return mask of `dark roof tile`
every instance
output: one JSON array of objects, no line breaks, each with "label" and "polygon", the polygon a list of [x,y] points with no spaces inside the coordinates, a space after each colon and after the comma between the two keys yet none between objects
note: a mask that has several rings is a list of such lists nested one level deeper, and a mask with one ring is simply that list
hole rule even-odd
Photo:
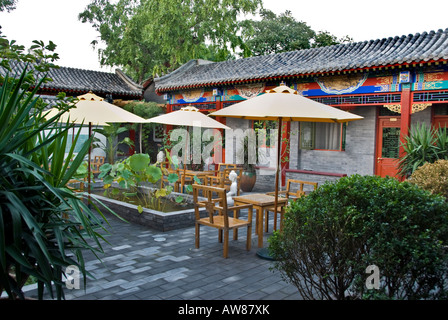
[{"label": "dark roof tile", "polygon": [[[143,97],[143,87],[135,83],[128,77],[118,70],[114,73],[65,67],[60,67],[57,69],[51,69],[47,75],[54,80],[45,84],[40,88],[52,91],[61,91],[77,93],[81,94],[90,91],[100,94],[102,93],[106,94],[110,93],[114,95],[125,96],[133,98],[139,98]],[[15,73],[20,73],[25,67],[25,63],[21,62],[11,62],[12,70]],[[6,70],[0,67],[0,75],[5,76]]]},{"label": "dark roof tile", "polygon": [[448,59],[448,29],[433,31],[386,38],[324,47],[300,50],[263,56],[205,64],[192,60],[170,74],[154,79],[157,92],[167,91],[196,86],[206,86],[214,84],[222,84],[248,80],[295,75],[303,75],[347,70],[368,68],[398,64],[406,64],[434,60]]}]

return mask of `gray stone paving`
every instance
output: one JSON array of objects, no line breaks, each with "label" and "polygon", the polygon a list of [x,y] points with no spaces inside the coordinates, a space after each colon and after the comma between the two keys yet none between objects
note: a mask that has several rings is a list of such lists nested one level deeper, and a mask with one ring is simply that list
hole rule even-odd
[{"label": "gray stone paving", "polygon": [[[86,269],[95,279],[88,278],[86,288],[81,279],[81,289],[65,290],[66,300],[269,300],[283,300],[300,299],[297,289],[283,280],[277,270],[272,270],[273,262],[257,257],[257,236],[252,234],[252,251],[245,251],[246,230],[240,229],[238,240],[229,240],[229,256],[226,260],[222,256],[222,244],[218,242],[218,230],[201,226],[201,248],[194,249],[194,227],[165,232],[152,230],[142,226],[123,222],[112,216],[107,216],[111,225],[107,239],[110,244],[104,244],[105,253],[100,256],[101,262],[90,253],[86,253]],[[29,297],[37,297],[37,292],[27,287]],[[264,234],[266,246],[266,238],[273,234],[268,232]],[[46,300],[51,298],[46,294]]]}]

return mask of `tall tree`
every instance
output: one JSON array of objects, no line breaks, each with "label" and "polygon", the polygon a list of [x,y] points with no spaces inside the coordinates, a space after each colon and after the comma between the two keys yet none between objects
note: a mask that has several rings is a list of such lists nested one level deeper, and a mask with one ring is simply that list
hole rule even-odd
[{"label": "tall tree", "polygon": [[16,4],[18,0],[0,0],[0,12],[5,11],[9,12],[15,9],[16,9]]},{"label": "tall tree", "polygon": [[[101,40],[105,42],[107,48],[99,50],[101,65],[121,65],[138,83],[153,74],[173,70],[189,60],[195,58],[200,58],[212,56],[216,59],[221,60],[227,59],[232,51],[239,49],[247,54],[243,41],[238,35],[241,29],[241,21],[237,18],[242,14],[255,13],[261,5],[261,0],[120,0],[113,4],[106,0],[93,0],[79,16],[81,22],[89,22],[99,32]],[[96,39],[92,44],[97,44]]]},{"label": "tall tree", "polygon": [[297,21],[292,15],[291,11],[286,11],[277,16],[275,13],[267,9],[264,9],[260,11],[261,20],[244,20],[243,39],[253,55],[265,55],[315,47],[325,46],[339,43],[343,41],[350,41],[349,37],[339,40],[334,36],[327,32],[316,32],[309,27],[305,22]]}]

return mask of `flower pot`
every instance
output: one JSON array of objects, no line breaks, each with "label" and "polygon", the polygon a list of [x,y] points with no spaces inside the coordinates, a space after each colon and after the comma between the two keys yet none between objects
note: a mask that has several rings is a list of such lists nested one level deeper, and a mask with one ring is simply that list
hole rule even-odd
[{"label": "flower pot", "polygon": [[256,181],[256,171],[243,171],[241,177],[240,185],[240,189],[244,192],[248,192],[252,191]]}]

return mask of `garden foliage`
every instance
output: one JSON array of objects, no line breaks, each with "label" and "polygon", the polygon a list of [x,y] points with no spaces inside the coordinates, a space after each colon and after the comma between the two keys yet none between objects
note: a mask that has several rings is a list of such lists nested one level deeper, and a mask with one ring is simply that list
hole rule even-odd
[{"label": "garden foliage", "polygon": [[1,79],[0,100],[0,292],[5,291],[10,299],[25,298],[22,288],[29,276],[34,277],[38,284],[39,298],[43,298],[44,285],[53,297],[56,288],[57,298],[63,298],[65,268],[70,265],[78,267],[86,282],[86,272],[83,256],[85,250],[97,253],[102,252],[102,217],[99,209],[94,213],[87,204],[87,197],[68,188],[67,184],[77,173],[89,148],[90,140],[86,141],[79,152],[75,155],[74,150],[80,131],[69,148],[71,141],[69,134],[73,129],[74,124],[58,123],[60,115],[71,106],[60,100],[61,113],[49,119],[45,118],[45,105],[36,94],[43,82],[51,79],[45,78],[45,72],[40,78],[38,73],[48,70],[49,65],[43,65],[46,57],[51,57],[50,61],[57,57],[46,53],[55,49],[54,43],[47,46],[35,41],[34,53],[40,54],[42,64],[36,64],[31,54],[23,54],[23,47],[16,45],[12,42],[0,37],[1,66],[7,70],[11,70],[8,63],[9,58],[30,62],[30,66],[17,75],[9,72]]},{"label": "garden foliage", "polygon": [[408,181],[417,185],[424,189],[429,191],[435,194],[439,194],[448,199],[448,160],[438,160],[433,163],[427,163],[416,169],[411,176]]},{"label": "garden foliage", "polygon": [[[281,272],[285,279],[295,285],[304,299],[438,299],[447,297],[448,255],[447,249],[448,233],[448,206],[444,198],[430,193],[408,182],[401,182],[392,178],[353,175],[331,183],[326,183],[317,190],[291,204],[286,213],[283,232],[275,234],[270,240],[270,249],[277,260],[275,266]],[[367,289],[366,284],[367,277],[366,268],[375,264],[379,269],[379,289]]]},{"label": "garden foliage", "polygon": [[399,161],[399,166],[400,174],[404,177],[408,177],[419,167],[427,163],[432,163],[440,159],[444,159],[448,160],[448,136],[446,128],[434,128],[426,126],[424,123],[413,125],[410,130],[409,135],[405,137],[405,140],[403,144],[404,154]]},{"label": "garden foliage", "polygon": [[[161,202],[161,198],[168,196],[173,190],[172,186],[164,184],[162,178],[164,174],[167,175],[167,181],[173,183],[179,179],[177,174],[168,174],[161,163],[150,164],[150,158],[148,154],[135,154],[112,165],[108,163],[101,166],[99,178],[102,178],[104,183],[105,195],[110,196],[118,196],[123,201],[130,197],[138,197],[144,205],[139,205],[139,212],[143,212],[143,206],[149,208],[160,209]],[[140,192],[139,188],[143,186],[153,186],[154,188],[148,189],[144,192]]]}]

